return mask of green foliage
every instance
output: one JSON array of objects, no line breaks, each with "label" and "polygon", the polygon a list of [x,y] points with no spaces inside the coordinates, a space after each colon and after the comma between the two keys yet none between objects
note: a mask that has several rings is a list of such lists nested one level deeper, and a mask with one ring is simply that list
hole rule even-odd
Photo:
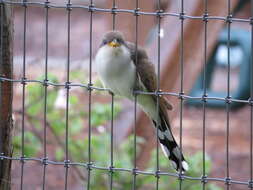
[{"label": "green foliage", "polygon": [[[92,152],[91,157],[95,165],[100,166],[106,167],[110,165],[110,152],[105,142],[109,142],[110,137],[108,133],[103,133],[103,134],[92,136],[91,145],[92,143]],[[134,146],[133,136],[130,136],[121,144],[115,149],[114,154],[114,166],[117,168],[126,168],[130,169],[133,168],[133,156]],[[131,173],[127,172],[118,171],[113,173],[113,180],[114,188],[120,190],[131,189],[133,177]],[[108,189],[109,177],[109,173],[106,171],[96,170],[92,170],[91,185],[92,189],[99,189],[103,190]],[[187,158],[190,168],[186,175],[194,177],[200,177],[202,174],[202,152],[197,153]],[[156,178],[150,175],[146,176],[142,175],[137,175],[136,189],[154,189],[156,182]],[[178,189],[179,185],[179,181],[176,177],[166,176],[161,176],[159,183],[159,190]],[[182,190],[202,190],[202,185],[200,181],[196,181],[190,180],[185,179],[182,184]],[[161,153],[159,161],[161,171],[176,172],[170,165],[170,161]],[[152,153],[152,158],[149,165],[148,171],[155,171],[156,162],[155,149]],[[209,174],[211,169],[211,161],[207,154],[206,156],[206,173]],[[206,188],[208,190],[221,190],[221,188],[214,184],[207,183]],[[137,154],[140,149],[140,144],[144,141],[141,137],[137,137]],[[85,139],[85,145],[89,144],[86,141],[89,139]],[[88,147],[84,146],[84,150],[87,150]],[[85,159],[87,159],[87,153],[85,153]]]},{"label": "green foliage", "polygon": [[[75,93],[71,93],[69,97],[69,152],[73,161],[80,162],[88,162],[88,135],[84,131],[84,127],[87,123],[88,115],[87,110],[83,110],[79,102],[81,101]],[[107,132],[100,133],[93,128],[104,124],[111,120],[111,103],[102,104],[98,103],[93,103],[91,113],[91,124],[93,127],[91,142],[91,158],[95,165],[106,167],[110,166],[110,134]],[[49,86],[47,96],[47,120],[50,126],[48,126],[60,143],[55,148],[55,160],[63,161],[65,155],[64,146],[60,146],[65,143],[62,138],[65,134],[65,129],[66,115],[65,109],[56,109],[54,105],[58,94],[59,88]],[[42,131],[43,120],[44,100],[45,91],[44,86],[36,84],[29,84],[27,87],[28,96],[26,114],[28,115],[29,121],[36,129]],[[134,142],[134,137],[132,135],[114,149],[114,166],[117,168],[133,168]],[[27,131],[24,133],[25,141],[24,151],[26,156],[30,157],[34,156],[40,151],[41,143],[39,138],[33,132]],[[104,190],[108,189],[109,175],[108,171],[96,170],[92,170],[91,175],[91,189],[95,189]],[[133,175],[129,172],[120,172],[118,171],[113,173],[114,188],[118,190],[124,190],[132,188]],[[197,153],[187,158],[190,168],[186,175],[191,176],[198,177],[202,175],[202,153]],[[153,189],[157,179],[153,176],[137,175],[136,188],[140,190],[145,189]],[[163,176],[160,179],[159,190],[178,189],[178,180],[174,177]],[[201,183],[198,181],[183,180],[182,190],[201,190]],[[169,162],[161,153],[159,162],[162,171],[175,171],[169,166]],[[155,171],[156,161],[155,151],[153,151],[151,160],[149,164],[148,171]],[[13,140],[14,148],[20,150],[21,135],[16,135]],[[114,113],[113,118],[117,117],[121,109],[121,105],[115,101],[114,106]],[[72,79],[79,79],[84,76],[78,71],[69,73]],[[210,173],[211,167],[211,159],[206,155],[206,174]],[[206,190],[221,190],[214,184],[207,183]],[[137,154],[140,150],[140,144],[145,142],[142,138],[137,137]],[[50,74],[49,81],[57,83],[57,78]],[[85,136],[80,138],[80,134],[86,134]],[[38,79],[43,80],[44,76]]]},{"label": "green foliage", "polygon": [[[93,136],[91,141],[92,147],[92,152],[91,157],[95,164],[101,166],[108,167],[110,164],[110,149],[109,151],[110,133],[104,133],[102,134]],[[133,168],[134,137],[132,135],[123,142],[118,146],[114,148],[114,167],[119,168],[126,168],[130,169]],[[119,190],[132,189],[132,179],[133,177],[131,173],[127,172],[113,172],[113,184],[115,189]],[[108,189],[109,175],[107,171],[96,170],[92,170],[91,185],[91,189],[95,189],[104,190]],[[139,145],[143,142],[143,138],[137,137],[137,151],[140,147]],[[142,187],[139,184],[137,187],[138,188]],[[106,146],[105,142],[109,142]]]},{"label": "green foliage", "polygon": [[[91,121],[91,125],[93,126],[97,126],[101,125],[105,123],[105,121],[109,121],[111,118],[111,104],[107,104],[95,103],[92,105],[91,116],[92,114]],[[114,113],[113,118],[114,118],[118,115],[121,110],[121,107],[119,103],[115,102],[114,105]]]},{"label": "green foliage", "polygon": [[[27,85],[27,91],[28,95],[27,104],[27,110],[26,110],[28,115],[33,117],[36,116],[42,112],[44,104],[44,98],[45,94],[44,87],[35,83]],[[49,112],[53,109],[55,100],[56,100],[57,94],[57,88],[53,88],[55,89],[49,91],[47,95],[47,108]],[[54,75],[50,74],[48,76],[48,80],[54,83],[56,83],[58,82],[57,78]],[[43,80],[44,78],[44,76],[40,77],[39,76],[38,80]]]},{"label": "green foliage", "polygon": [[76,80],[82,83],[84,83],[87,78],[87,74],[82,70],[74,70],[70,72],[70,81],[74,81]]},{"label": "green foliage", "polygon": [[[41,144],[39,140],[32,132],[28,131],[24,132],[24,144],[25,142],[24,151],[24,155],[28,157],[31,157],[35,155],[40,149]],[[14,149],[21,150],[21,144],[22,138],[21,134],[20,134],[13,137],[13,145]],[[15,152],[16,155],[19,153]]]},{"label": "green foliage", "polygon": [[97,77],[94,82],[94,86],[101,88],[103,88],[103,83],[102,85],[101,79],[100,81]]},{"label": "green foliage", "polygon": [[[85,155],[80,154],[80,150],[87,150],[87,140],[80,140],[75,136],[77,136],[84,132],[84,127],[87,123],[88,115],[87,110],[83,110],[83,107],[80,107],[79,99],[76,93],[71,93],[69,97],[69,107],[70,105],[69,114],[69,147],[71,155],[78,160],[83,160]],[[27,91],[26,112],[27,118],[32,125],[38,130],[42,130],[43,122],[44,107],[45,95],[45,86],[35,83],[30,83],[27,87]],[[55,108],[55,102],[57,98],[59,90],[59,87],[55,87],[49,86],[47,89],[47,120],[50,125],[50,128],[60,141],[65,133],[66,114],[65,109],[59,109]],[[95,127],[101,125],[106,124],[111,118],[111,104],[109,103],[101,104],[95,102],[92,106],[91,116],[91,125]],[[38,137],[31,132],[27,131],[25,134],[25,150],[26,156],[35,156],[40,150],[41,143]],[[72,80],[78,80],[85,79],[85,75],[80,71],[74,71],[69,73]],[[21,135],[16,135],[13,140],[15,151],[20,150],[21,146]],[[62,147],[57,147],[55,152],[55,156],[57,160],[61,160],[64,156],[64,152]],[[118,115],[121,110],[121,105],[115,101],[114,108],[114,118]],[[48,75],[48,79],[50,82],[57,83],[59,82],[56,76],[49,73]],[[43,81],[45,76],[42,76],[37,79]],[[96,144],[96,137],[93,137],[94,142],[92,143]]]},{"label": "green foliage", "polygon": [[[189,165],[189,169],[186,173],[187,176],[195,177],[197,176],[198,177],[202,176],[203,155],[202,151],[195,154],[187,157],[186,158],[186,159]],[[171,187],[171,189],[177,189],[179,182],[175,177],[168,177],[165,181],[161,180],[160,186],[160,190],[167,189],[170,183],[169,187]],[[198,190],[202,189],[202,184],[198,181],[194,181],[185,179],[182,184],[182,190]],[[160,156],[159,163],[162,171],[168,171],[173,172],[175,171],[171,165],[169,163],[168,159],[163,155],[161,151],[159,151],[159,158]],[[206,169],[206,173],[209,174],[211,170],[211,161],[210,156],[206,155],[205,165]],[[149,169],[153,170],[155,169],[154,166],[156,166],[156,151],[153,151],[153,153],[152,158],[150,164],[151,168]],[[221,188],[214,184],[211,184],[207,183],[206,188],[208,190],[221,190]]]}]

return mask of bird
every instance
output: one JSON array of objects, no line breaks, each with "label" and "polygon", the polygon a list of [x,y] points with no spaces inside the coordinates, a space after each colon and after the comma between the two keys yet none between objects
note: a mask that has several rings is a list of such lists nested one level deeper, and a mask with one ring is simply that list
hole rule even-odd
[{"label": "bird", "polygon": [[[119,31],[109,31],[104,34],[101,45],[100,45],[95,56],[95,62],[98,75],[104,87],[109,89],[116,95],[122,96],[132,101],[135,101],[135,91],[153,92],[157,91],[157,76],[155,72],[155,68],[144,49],[140,47],[136,48],[134,43],[126,41],[124,35]],[[172,133],[169,118],[166,110],[172,110],[172,105],[165,97],[152,94],[138,94],[137,98],[137,103],[153,122],[154,127],[158,127],[157,134],[161,148],[166,157],[170,160],[173,167],[179,172],[183,173],[188,170],[189,167]],[[158,103],[158,114],[157,111],[157,101]]]}]

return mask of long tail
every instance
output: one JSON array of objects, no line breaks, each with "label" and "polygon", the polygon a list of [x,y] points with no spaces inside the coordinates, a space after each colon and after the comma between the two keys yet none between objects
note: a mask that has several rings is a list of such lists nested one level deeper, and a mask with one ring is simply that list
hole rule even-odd
[{"label": "long tail", "polygon": [[[183,172],[187,171],[188,169],[188,165],[182,153],[173,136],[168,118],[166,112],[166,116],[160,109],[160,113],[159,115],[160,119],[160,123],[158,126],[158,136],[160,143],[162,149],[166,157],[168,157],[171,161],[174,168],[179,172],[180,170]],[[156,122],[157,121],[153,120],[154,125],[156,126]]]}]

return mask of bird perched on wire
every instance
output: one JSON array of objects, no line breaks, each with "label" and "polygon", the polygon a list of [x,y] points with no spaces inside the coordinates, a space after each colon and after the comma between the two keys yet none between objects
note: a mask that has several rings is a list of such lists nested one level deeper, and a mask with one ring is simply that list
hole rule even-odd
[{"label": "bird perched on wire", "polygon": [[[155,92],[157,89],[157,78],[153,64],[150,61],[145,50],[141,48],[136,49],[135,44],[125,41],[123,35],[118,31],[110,31],[104,35],[102,43],[96,54],[95,60],[98,74],[105,88],[109,88],[113,93],[127,98],[133,101],[135,96],[134,93],[135,90],[149,92]],[[153,121],[154,125],[158,127],[158,136],[161,147],[166,157],[167,157],[171,160],[172,164],[176,170],[184,172],[188,170],[188,165],[175,140],[172,133],[168,116],[166,111],[172,109],[172,105],[162,96],[159,97],[159,108],[158,106],[159,113],[157,114],[157,95],[138,94],[137,99],[138,104],[142,109],[150,118]]]}]

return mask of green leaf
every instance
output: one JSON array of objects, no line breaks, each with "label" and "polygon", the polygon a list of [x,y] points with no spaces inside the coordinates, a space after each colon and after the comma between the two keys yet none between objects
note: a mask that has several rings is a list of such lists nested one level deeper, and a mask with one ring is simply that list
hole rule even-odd
[{"label": "green leaf", "polygon": [[83,128],[83,123],[81,118],[75,118],[77,119],[72,119],[70,123],[70,127],[69,127],[71,135],[75,135],[80,133]]},{"label": "green leaf", "polygon": [[27,113],[31,116],[35,116],[42,112],[43,108],[42,102],[37,102],[35,103],[34,103],[27,108]]},{"label": "green leaf", "polygon": [[35,119],[31,119],[31,123],[33,124],[36,129],[41,129],[43,124],[42,124],[40,120]]},{"label": "green leaf", "polygon": [[73,95],[72,94],[69,98],[69,101],[71,105],[76,105],[78,102],[78,97]]},{"label": "green leaf", "polygon": [[[111,105],[110,103],[108,104],[95,103],[94,105],[93,103],[91,114],[91,125],[94,126],[98,126],[104,124],[106,122],[111,120]],[[121,105],[119,103],[115,102],[114,107],[114,113],[113,117],[114,119],[118,115],[121,110]]]},{"label": "green leaf", "polygon": [[55,152],[55,158],[58,162],[59,161],[63,160],[64,156],[64,152],[62,148],[57,148]]},{"label": "green leaf", "polygon": [[81,82],[84,82],[87,78],[86,73],[84,71],[80,70],[74,70],[76,71],[71,71],[70,74],[70,80],[72,81],[73,80],[77,80]]},{"label": "green leaf", "polygon": [[[32,157],[36,155],[40,150],[41,146],[41,144],[39,140],[32,132],[28,131],[27,131],[25,132],[24,133],[24,142],[25,144],[24,149],[24,153],[26,157]],[[16,151],[21,151],[21,144],[22,138],[21,134],[18,135],[13,137],[13,143],[14,149],[18,150]]]},{"label": "green leaf", "polygon": [[[54,83],[58,83],[58,80],[56,75],[52,73],[49,72],[48,75],[48,80]],[[43,80],[45,78],[43,75]]]},{"label": "green leaf", "polygon": [[215,184],[211,183],[208,183],[207,186],[207,190],[221,190],[224,189],[220,187]]},{"label": "green leaf", "polygon": [[[58,80],[56,75],[52,73],[48,72],[48,77],[47,77],[49,81],[54,83],[58,83]],[[43,81],[45,78],[46,78],[44,74],[40,76],[36,79]]]},{"label": "green leaf", "polygon": [[42,85],[35,83],[37,84],[31,84],[27,85],[28,101],[30,103],[35,103],[40,100],[41,96],[42,98],[44,94],[42,93],[44,93]]},{"label": "green leaf", "polygon": [[94,86],[101,88],[103,88],[103,83],[102,85],[101,79],[100,81],[97,77],[94,81]]},{"label": "green leaf", "polygon": [[65,123],[61,121],[53,121],[52,123],[51,121],[51,126],[55,133],[59,136],[63,135],[65,131]]},{"label": "green leaf", "polygon": [[47,101],[47,106],[48,112],[51,112],[54,108],[55,110],[54,105],[55,102],[57,97],[58,91],[55,87],[53,90],[48,90]]}]

